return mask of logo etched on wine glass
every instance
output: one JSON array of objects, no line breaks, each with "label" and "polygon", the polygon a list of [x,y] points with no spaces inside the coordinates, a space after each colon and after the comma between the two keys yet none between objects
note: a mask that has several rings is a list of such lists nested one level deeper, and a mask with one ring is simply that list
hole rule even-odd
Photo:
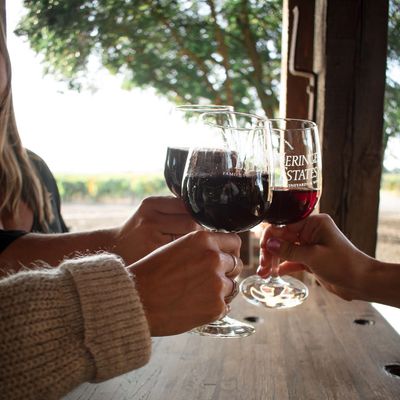
[{"label": "logo etched on wine glass", "polygon": [[320,172],[319,163],[319,153],[314,153],[309,155],[300,154],[296,155],[289,154],[285,154],[284,158],[285,176],[288,183],[288,187],[298,187],[315,186],[318,182],[320,178],[319,176]]}]

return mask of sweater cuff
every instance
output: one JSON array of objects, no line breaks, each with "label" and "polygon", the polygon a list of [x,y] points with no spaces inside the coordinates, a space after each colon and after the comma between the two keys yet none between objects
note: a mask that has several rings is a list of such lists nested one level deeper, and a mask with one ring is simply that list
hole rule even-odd
[{"label": "sweater cuff", "polygon": [[99,254],[94,256],[89,256],[63,262],[60,267],[70,273],[77,289],[84,323],[84,344],[93,357],[96,370],[93,382],[100,382],[140,367],[147,363],[150,357],[151,349],[151,339],[148,325],[139,295],[121,259],[111,254]]}]

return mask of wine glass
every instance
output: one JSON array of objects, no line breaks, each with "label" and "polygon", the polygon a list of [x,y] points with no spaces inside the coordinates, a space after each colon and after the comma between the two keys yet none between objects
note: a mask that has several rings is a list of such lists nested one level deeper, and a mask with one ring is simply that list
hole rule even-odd
[{"label": "wine glass", "polygon": [[[255,115],[226,111],[205,113],[201,116],[202,134],[197,137],[197,144],[190,148],[186,164],[182,186],[182,198],[188,210],[196,221],[205,228],[211,231],[222,232],[240,232],[248,230],[263,221],[271,200],[271,194],[269,186],[269,176],[268,163],[270,159],[269,148],[270,134],[266,119]],[[212,323],[196,328],[192,331],[202,335],[220,337],[242,337],[250,335],[255,332],[254,327],[245,323],[226,316]]]},{"label": "wine glass", "polygon": [[[306,120],[284,118],[270,119],[272,127],[273,158],[273,171],[271,179],[272,194],[272,202],[266,214],[265,221],[271,224],[282,226],[300,221],[312,213],[320,197],[322,182],[321,153],[317,126],[314,122]],[[278,257],[273,256],[271,262],[271,273],[269,277],[264,279],[257,275],[253,275],[241,281],[240,290],[245,299],[251,303],[269,308],[287,308],[296,306],[302,303],[308,296],[308,288],[303,282],[290,276],[279,276],[279,265],[280,261]]]},{"label": "wine glass", "polygon": [[[228,105],[197,105],[188,104],[175,107],[173,115],[178,121],[183,120],[185,121],[185,129],[181,129],[180,132],[174,132],[175,140],[173,140],[176,144],[169,145],[167,148],[164,170],[164,175],[165,181],[170,191],[177,197],[181,197],[181,186],[183,174],[189,148],[191,144],[191,140],[195,135],[198,128],[198,120],[201,114],[205,112],[222,111],[233,111],[233,107]],[[186,131],[190,129],[190,133]]]}]

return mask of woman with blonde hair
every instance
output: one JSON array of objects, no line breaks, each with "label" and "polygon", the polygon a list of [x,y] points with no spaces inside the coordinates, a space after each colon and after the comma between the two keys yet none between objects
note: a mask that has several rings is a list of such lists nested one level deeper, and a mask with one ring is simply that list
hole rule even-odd
[{"label": "woman with blonde hair", "polygon": [[17,230],[41,232],[66,232],[67,228],[60,212],[60,199],[56,182],[48,167],[40,157],[23,147],[18,131],[13,107],[11,85],[11,65],[6,43],[5,31],[2,20],[0,18],[0,50],[3,57],[0,62],[0,72],[2,76],[0,90],[0,228],[8,230]]}]

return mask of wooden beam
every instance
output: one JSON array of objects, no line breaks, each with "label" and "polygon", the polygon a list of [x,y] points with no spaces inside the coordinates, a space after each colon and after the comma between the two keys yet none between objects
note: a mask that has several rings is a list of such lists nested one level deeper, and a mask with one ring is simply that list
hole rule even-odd
[{"label": "wooden beam", "polygon": [[280,115],[291,118],[310,119],[314,120],[315,116],[315,99],[314,95],[316,82],[313,70],[313,63],[314,51],[313,47],[314,39],[314,0],[284,0],[283,9],[282,67],[282,80],[283,90],[280,105]]},{"label": "wooden beam", "polygon": [[323,135],[323,193],[320,205],[321,211],[330,214],[341,229],[356,246],[372,256],[375,255],[382,156],[383,112],[387,47],[388,1],[364,0],[319,0],[317,4],[316,17],[315,69],[318,73],[318,84],[317,121]]}]

